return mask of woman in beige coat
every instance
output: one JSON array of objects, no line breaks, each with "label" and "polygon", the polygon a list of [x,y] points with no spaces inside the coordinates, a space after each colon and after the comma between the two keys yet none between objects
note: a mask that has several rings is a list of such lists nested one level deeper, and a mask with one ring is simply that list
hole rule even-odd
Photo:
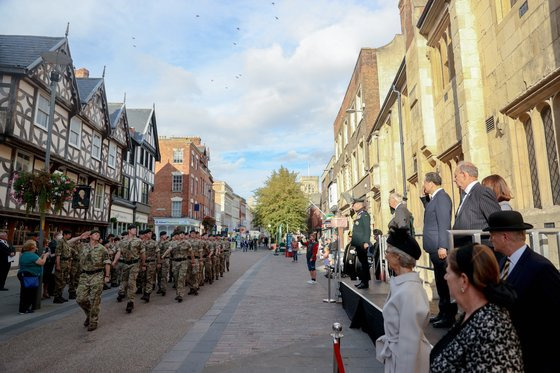
[{"label": "woman in beige coat", "polygon": [[414,238],[410,236],[406,230],[397,230],[390,233],[387,242],[386,258],[390,267],[396,274],[390,281],[390,292],[387,300],[383,308],[384,326],[385,335],[381,336],[376,342],[376,353],[377,359],[385,364],[385,373],[402,373],[413,372],[418,373],[429,372],[429,356],[431,347],[424,333],[424,329],[428,323],[429,307],[428,299],[418,274],[412,270],[421,254],[420,247]]}]

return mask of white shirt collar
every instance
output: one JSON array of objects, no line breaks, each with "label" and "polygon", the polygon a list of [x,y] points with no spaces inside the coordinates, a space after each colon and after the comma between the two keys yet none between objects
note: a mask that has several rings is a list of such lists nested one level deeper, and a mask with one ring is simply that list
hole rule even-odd
[{"label": "white shirt collar", "polygon": [[518,249],[510,256],[509,257],[510,262],[509,273],[511,273],[511,272],[520,258],[523,254],[526,249],[527,249],[527,245],[525,244]]},{"label": "white shirt collar", "polygon": [[433,199],[438,192],[444,188],[439,187],[441,188],[439,188],[432,193],[434,194],[431,194],[431,198]]},{"label": "white shirt collar", "polygon": [[469,194],[472,189],[475,185],[476,184],[478,183],[478,180],[476,180],[472,182],[465,188],[465,193],[468,194]]}]

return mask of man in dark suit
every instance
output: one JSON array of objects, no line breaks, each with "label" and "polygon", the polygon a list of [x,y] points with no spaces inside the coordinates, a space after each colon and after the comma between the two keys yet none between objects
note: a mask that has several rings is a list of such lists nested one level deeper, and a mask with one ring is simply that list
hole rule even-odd
[{"label": "man in dark suit", "polygon": [[360,261],[361,267],[358,276],[362,282],[356,285],[358,289],[367,289],[369,286],[370,275],[369,270],[369,265],[367,257],[371,233],[371,228],[370,217],[365,208],[364,199],[362,198],[354,198],[353,201],[352,208],[356,214],[356,215],[353,225],[351,246],[356,248],[358,260]]},{"label": "man in dark suit", "polygon": [[15,250],[13,246],[8,243],[7,238],[7,232],[0,232],[0,291],[6,291],[8,290],[5,286],[6,279],[8,274],[11,267],[11,261],[15,255]]},{"label": "man in dark suit", "polygon": [[453,325],[457,311],[457,307],[456,302],[452,304],[448,285],[444,277],[446,272],[446,260],[449,247],[449,236],[447,231],[451,228],[452,203],[449,195],[441,188],[442,181],[441,177],[438,173],[430,172],[425,175],[423,186],[425,194],[430,194],[429,202],[425,205],[423,235],[423,248],[429,254],[434,270],[434,274],[439,301],[439,314],[429,320],[435,328],[447,328]]},{"label": "man in dark suit", "polygon": [[[462,192],[463,197],[455,216],[455,221],[453,226],[453,230],[481,230],[488,225],[488,219],[491,214],[501,210],[494,192],[490,189],[482,185],[478,181],[478,168],[471,163],[462,161],[457,166],[454,175],[455,182]],[[471,236],[455,236],[454,243],[454,247],[462,246],[471,243]],[[485,239],[482,243],[489,244]]]},{"label": "man in dark suit", "polygon": [[517,292],[517,299],[514,304],[511,311],[512,320],[519,334],[522,349],[525,372],[558,372],[558,366],[557,357],[558,349],[555,342],[560,334],[560,274],[557,269],[548,259],[537,253],[525,244],[526,230],[534,227],[524,222],[521,214],[516,211],[500,211],[490,215],[488,227],[483,230],[490,232],[493,245],[496,250],[505,256],[500,264],[500,272],[501,278],[511,284]]},{"label": "man in dark suit", "polygon": [[399,229],[406,229],[410,235],[413,235],[414,233],[412,229],[412,221],[413,221],[411,212],[407,208],[406,204],[403,200],[403,196],[395,192],[390,194],[389,199],[389,204],[391,211],[394,215],[388,225],[389,231],[393,231]]}]

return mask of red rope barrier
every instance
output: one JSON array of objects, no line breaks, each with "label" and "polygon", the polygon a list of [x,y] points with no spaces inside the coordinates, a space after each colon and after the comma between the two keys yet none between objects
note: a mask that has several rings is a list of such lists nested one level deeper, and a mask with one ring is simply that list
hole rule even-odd
[{"label": "red rope barrier", "polygon": [[345,373],[345,371],[344,367],[340,350],[340,344],[335,342],[334,345],[334,350],[335,356],[337,363],[339,373]]}]

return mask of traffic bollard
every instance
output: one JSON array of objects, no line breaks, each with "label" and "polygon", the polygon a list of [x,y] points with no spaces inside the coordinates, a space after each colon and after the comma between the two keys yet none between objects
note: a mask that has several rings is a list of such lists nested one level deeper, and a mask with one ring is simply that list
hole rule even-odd
[{"label": "traffic bollard", "polygon": [[331,296],[331,274],[332,272],[330,267],[327,267],[328,286],[328,297],[325,299],[323,299],[323,302],[330,303],[335,303],[336,301],[336,299],[332,299]]},{"label": "traffic bollard", "polygon": [[343,336],[342,331],[342,324],[336,322],[332,324],[333,333],[330,334],[333,338],[333,373],[345,373],[345,371],[342,359],[340,348],[340,341]]}]

